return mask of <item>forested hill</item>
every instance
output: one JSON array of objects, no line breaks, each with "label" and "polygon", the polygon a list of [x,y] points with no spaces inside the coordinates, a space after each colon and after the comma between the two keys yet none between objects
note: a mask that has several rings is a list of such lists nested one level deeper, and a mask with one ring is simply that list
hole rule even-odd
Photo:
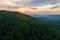
[{"label": "forested hill", "polygon": [[60,40],[58,36],[52,31],[48,29],[48,26],[47,26],[41,22],[40,22],[36,19],[27,15],[21,13],[15,12],[4,11],[0,11],[0,40]]}]

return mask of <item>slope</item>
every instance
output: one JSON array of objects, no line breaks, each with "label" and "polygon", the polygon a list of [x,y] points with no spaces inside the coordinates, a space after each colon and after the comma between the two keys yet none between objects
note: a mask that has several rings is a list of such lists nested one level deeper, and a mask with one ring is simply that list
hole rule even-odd
[{"label": "slope", "polygon": [[39,24],[39,21],[38,21],[32,17],[29,16],[21,13],[15,12],[4,11],[0,11],[0,40],[60,40],[59,38],[55,33],[48,29],[48,27],[41,22]]},{"label": "slope", "polygon": [[36,18],[41,22],[43,22],[47,27],[48,25],[48,28],[52,31],[54,31],[60,38],[60,15],[38,15],[38,18],[36,15],[35,19]]}]

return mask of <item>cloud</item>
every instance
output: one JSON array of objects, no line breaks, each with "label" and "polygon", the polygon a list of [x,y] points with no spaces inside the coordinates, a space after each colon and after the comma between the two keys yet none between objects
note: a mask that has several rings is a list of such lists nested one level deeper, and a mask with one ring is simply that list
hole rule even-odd
[{"label": "cloud", "polygon": [[[22,8],[22,11],[21,11],[21,8],[18,8],[18,11],[20,11],[20,12],[24,12],[24,13],[43,13],[43,12],[49,12],[49,13],[60,13],[60,7],[56,7],[57,6],[59,5],[60,6],[60,4],[55,4],[53,5],[53,4],[48,4],[48,5],[47,4],[46,5],[42,5],[42,6],[32,6],[32,7],[29,7],[29,6],[28,7],[24,7]],[[55,7],[54,9],[53,7]],[[53,9],[52,9],[53,8]]]},{"label": "cloud", "polygon": [[8,7],[20,7],[27,6],[27,4],[28,4],[33,0],[0,0],[0,6],[3,7],[1,6]]},{"label": "cloud", "polygon": [[0,6],[11,6],[12,7],[17,5],[15,4],[10,0],[4,0],[2,1],[0,0]]},{"label": "cloud", "polygon": [[[16,11],[26,13],[38,13],[47,12],[52,13],[57,12],[55,13],[60,13],[60,2],[59,4],[60,0],[0,0],[0,10],[5,10]],[[33,6],[32,7],[32,5],[33,5]]]},{"label": "cloud", "polygon": [[24,2],[29,2],[33,0],[15,0],[13,1],[19,2],[17,1]]}]

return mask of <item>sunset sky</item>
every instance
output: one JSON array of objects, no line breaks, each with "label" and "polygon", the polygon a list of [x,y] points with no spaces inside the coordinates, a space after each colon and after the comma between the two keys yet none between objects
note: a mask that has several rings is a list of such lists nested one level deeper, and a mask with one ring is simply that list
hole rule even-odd
[{"label": "sunset sky", "polygon": [[53,13],[60,14],[60,0],[0,0],[0,10],[7,10],[12,11],[16,11],[24,13],[36,13],[34,14],[40,13],[38,14],[42,13],[46,13],[45,12],[53,14]]}]

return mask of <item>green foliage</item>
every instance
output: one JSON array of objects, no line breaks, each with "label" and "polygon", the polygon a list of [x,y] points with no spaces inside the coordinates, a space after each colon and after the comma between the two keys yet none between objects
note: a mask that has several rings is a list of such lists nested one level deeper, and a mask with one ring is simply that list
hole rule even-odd
[{"label": "green foliage", "polygon": [[59,40],[59,37],[52,31],[48,29],[48,26],[47,26],[41,22],[40,23],[35,19],[29,16],[16,12],[2,11],[0,11],[0,40]]},{"label": "green foliage", "polygon": [[[46,19],[44,16],[44,19],[40,19],[43,17],[40,18],[39,17],[35,18],[37,19],[41,22],[48,27],[48,29],[52,31],[58,35],[56,36],[59,36],[60,38],[60,19],[57,20],[53,19],[54,20]],[[47,20],[44,20],[45,19]]]}]

